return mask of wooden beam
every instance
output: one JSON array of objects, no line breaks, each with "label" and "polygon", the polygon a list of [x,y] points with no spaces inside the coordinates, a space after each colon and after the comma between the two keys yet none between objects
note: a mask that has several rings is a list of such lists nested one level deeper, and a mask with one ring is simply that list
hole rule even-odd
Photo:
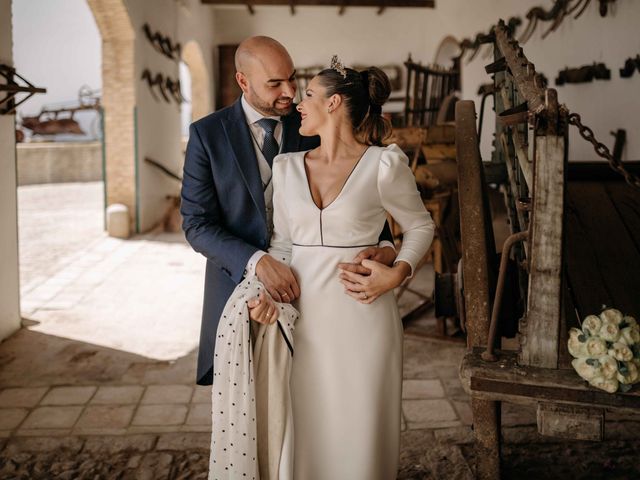
[{"label": "wooden beam", "polygon": [[640,407],[640,391],[634,388],[631,392],[613,394],[591,387],[572,369],[551,369],[526,366],[517,363],[517,352],[497,350],[499,360],[495,362],[485,362],[481,357],[484,348],[475,348],[472,352],[466,353],[460,368],[460,377],[462,385],[466,392],[476,399],[496,400],[519,404],[536,404],[542,401],[599,408],[613,408],[636,413]]},{"label": "wooden beam", "polygon": [[[389,4],[386,6],[417,8],[435,8],[435,0],[399,0]],[[343,6],[345,2],[338,0],[294,0],[295,6]],[[349,0],[348,5],[360,7],[380,7],[380,0]],[[238,0],[201,0],[201,3],[213,5],[246,5],[246,1]],[[254,6],[267,5],[283,5],[288,6],[292,2],[289,0],[252,0],[251,4]]]}]

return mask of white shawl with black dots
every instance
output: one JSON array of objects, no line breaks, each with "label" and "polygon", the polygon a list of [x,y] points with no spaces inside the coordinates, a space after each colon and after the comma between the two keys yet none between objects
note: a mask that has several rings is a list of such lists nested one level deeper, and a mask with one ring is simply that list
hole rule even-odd
[{"label": "white shawl with black dots", "polygon": [[270,325],[263,325],[250,320],[247,302],[265,288],[256,277],[251,276],[238,285],[226,304],[218,325],[215,349],[212,397],[212,434],[209,479],[289,480],[293,479],[293,426],[289,382],[293,349],[293,329],[298,316],[297,310],[289,304],[276,304],[280,310],[278,322]]}]

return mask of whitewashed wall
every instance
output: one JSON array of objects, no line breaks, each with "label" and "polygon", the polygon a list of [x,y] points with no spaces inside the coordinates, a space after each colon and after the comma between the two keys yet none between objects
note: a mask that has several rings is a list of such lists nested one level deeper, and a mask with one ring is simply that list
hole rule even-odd
[{"label": "whitewashed wall", "polygon": [[[161,217],[167,205],[166,195],[179,195],[180,184],[144,162],[145,157],[149,157],[161,163],[169,169],[179,174],[182,170],[183,158],[181,146],[181,123],[180,106],[174,102],[170,103],[154,99],[146,83],[140,80],[136,83],[137,137],[139,220],[140,230],[144,231],[152,227]],[[199,0],[186,0],[183,7],[174,0],[156,0],[152,1],[127,0],[127,7],[136,36],[135,49],[136,79],[140,79],[143,71],[147,68],[154,74],[160,73],[175,80],[179,78],[179,64],[154,50],[142,31],[143,23],[148,23],[153,31],[158,31],[183,45],[194,39],[201,47],[207,70],[212,73],[213,52],[214,48],[212,29],[214,24],[214,12],[210,7],[202,5]]]},{"label": "whitewashed wall", "polygon": [[[532,6],[540,5],[549,8],[553,3],[549,0],[436,0],[436,9],[388,9],[382,16],[373,8],[348,8],[343,16],[339,16],[337,8],[315,7],[298,7],[296,15],[290,15],[288,7],[256,7],[253,17],[245,8],[217,8],[214,31],[217,44],[235,43],[250,35],[263,34],[275,37],[287,46],[298,66],[327,63],[333,53],[337,53],[348,63],[402,63],[410,52],[415,60],[433,62],[439,42],[448,35],[473,38],[478,31],[485,31],[501,17],[507,19],[515,14],[523,17]],[[612,81],[558,87],[559,98],[573,110],[581,113],[585,122],[592,125],[597,136],[612,146],[613,140],[609,132],[618,128],[627,128],[628,142],[623,159],[640,159],[640,119],[640,74],[628,79],[620,79],[618,71],[626,58],[640,53],[640,37],[637,26],[640,19],[640,3],[636,0],[617,0],[614,14],[602,19],[595,1],[578,21],[570,17],[560,29],[541,41],[542,25],[525,47],[525,53],[553,82],[559,70],[603,60],[612,70]],[[491,61],[479,55],[474,61],[463,66],[463,97],[479,101],[475,93],[479,85],[490,80],[482,67]],[[593,160],[597,158],[589,145],[575,138],[575,130],[571,136],[570,158],[574,160]],[[492,128],[485,128],[482,143],[483,158],[489,158]],[[494,119],[489,115],[487,121],[490,126]]]},{"label": "whitewashed wall", "polygon": [[[0,233],[0,340],[4,339],[20,328],[21,323],[19,299],[19,288],[17,230],[16,166],[15,133],[15,115],[0,115],[0,220],[1,224]],[[0,15],[0,64],[13,65],[12,56],[12,36],[11,15]],[[0,0],[0,12],[11,12],[11,0]]]}]

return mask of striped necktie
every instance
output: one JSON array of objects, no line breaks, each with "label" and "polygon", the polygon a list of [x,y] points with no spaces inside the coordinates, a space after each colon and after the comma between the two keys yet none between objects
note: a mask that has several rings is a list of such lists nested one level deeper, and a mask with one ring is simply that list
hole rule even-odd
[{"label": "striped necktie", "polygon": [[275,138],[274,133],[276,127],[278,123],[278,121],[274,119],[263,118],[257,122],[264,131],[265,135],[263,145],[261,150],[270,167],[272,167],[273,159],[279,152],[279,146]]}]

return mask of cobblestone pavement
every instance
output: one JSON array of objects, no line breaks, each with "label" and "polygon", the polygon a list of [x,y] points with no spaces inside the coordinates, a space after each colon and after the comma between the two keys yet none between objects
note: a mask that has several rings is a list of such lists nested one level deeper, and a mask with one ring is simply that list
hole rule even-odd
[{"label": "cobblestone pavement", "polygon": [[[211,402],[209,388],[194,385],[204,266],[203,258],[192,252],[180,235],[144,235],[125,241],[100,236],[77,247],[50,271],[50,276],[22,294],[24,328],[0,344],[0,479],[26,478],[148,479],[205,478],[208,459]],[[469,479],[474,476],[470,402],[458,379],[458,366],[464,352],[462,344],[437,341],[406,334],[405,340],[400,479]],[[555,443],[537,435],[535,409],[504,404],[503,419],[507,478],[538,478],[524,473],[543,470],[549,478],[573,478],[563,466],[570,448],[576,465],[584,463],[627,473],[637,464],[633,443],[640,435],[638,417],[611,415],[607,428],[607,440],[600,449],[578,444]],[[28,242],[37,240],[35,232],[22,247],[28,252]],[[428,316],[419,320],[429,324]]]}]

